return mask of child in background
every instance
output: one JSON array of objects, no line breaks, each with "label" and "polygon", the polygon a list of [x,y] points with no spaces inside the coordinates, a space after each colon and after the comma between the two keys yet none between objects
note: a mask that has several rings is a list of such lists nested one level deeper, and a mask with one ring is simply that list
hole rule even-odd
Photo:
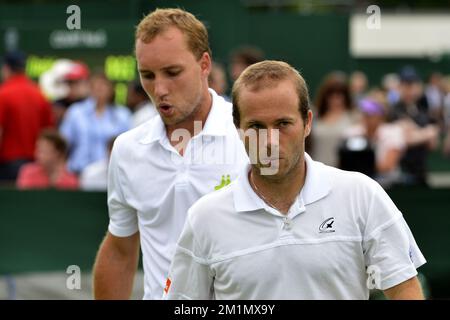
[{"label": "child in background", "polygon": [[16,184],[19,189],[40,189],[44,188],[71,189],[78,189],[78,178],[67,170],[66,164],[67,152],[67,143],[57,131],[51,130],[44,130],[40,135],[37,141],[35,155],[36,161],[32,163],[22,166]]}]

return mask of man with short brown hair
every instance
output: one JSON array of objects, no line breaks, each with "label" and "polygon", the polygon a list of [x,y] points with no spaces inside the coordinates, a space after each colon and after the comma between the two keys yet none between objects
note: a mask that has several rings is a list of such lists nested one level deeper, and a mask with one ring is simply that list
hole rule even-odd
[{"label": "man with short brown hair", "polygon": [[[246,139],[245,145],[252,163],[243,169],[236,182],[221,190],[204,196],[191,207],[170,268],[165,297],[171,299],[224,299],[228,300],[307,299],[369,299],[369,289],[380,288],[389,299],[424,299],[416,271],[425,261],[401,213],[377,182],[360,173],[343,171],[312,160],[305,152],[305,139],[310,133],[313,113],[309,110],[308,93],[305,82],[297,71],[286,63],[277,61],[263,61],[247,68],[236,82],[233,89],[234,120],[242,131],[256,131],[257,142]],[[256,145],[259,150],[254,158],[249,150]],[[269,166],[277,169],[268,174],[263,173]]]},{"label": "man with short brown hair", "polygon": [[100,248],[94,269],[94,296],[99,299],[125,299],[130,297],[134,276],[137,266],[140,244],[143,256],[145,299],[159,299],[162,295],[168,270],[176,243],[183,226],[188,208],[202,195],[220,188],[234,180],[240,167],[249,161],[232,120],[231,105],[208,88],[208,78],[211,68],[211,54],[206,27],[191,14],[179,9],[157,9],[142,20],[136,30],[136,57],[142,85],[160,114],[140,126],[118,137],[114,145],[109,168],[108,199],[110,221],[107,234]]}]

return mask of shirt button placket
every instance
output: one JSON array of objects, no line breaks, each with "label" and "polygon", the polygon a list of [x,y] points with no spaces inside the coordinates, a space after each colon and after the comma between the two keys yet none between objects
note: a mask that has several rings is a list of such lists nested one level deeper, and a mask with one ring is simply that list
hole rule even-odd
[{"label": "shirt button placket", "polygon": [[291,230],[292,226],[292,220],[288,217],[284,217],[283,220],[283,229],[288,231]]}]

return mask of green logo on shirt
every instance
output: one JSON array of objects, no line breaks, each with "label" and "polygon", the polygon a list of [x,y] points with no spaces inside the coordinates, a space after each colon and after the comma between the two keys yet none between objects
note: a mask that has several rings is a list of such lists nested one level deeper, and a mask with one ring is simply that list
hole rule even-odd
[{"label": "green logo on shirt", "polygon": [[226,186],[231,183],[230,177],[229,173],[228,175],[222,175],[221,179],[221,183],[213,188],[216,190],[218,190]]}]

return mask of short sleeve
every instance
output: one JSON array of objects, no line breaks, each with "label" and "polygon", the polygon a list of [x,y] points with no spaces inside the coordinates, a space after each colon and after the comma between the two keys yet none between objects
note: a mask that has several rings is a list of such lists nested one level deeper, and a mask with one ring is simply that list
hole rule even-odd
[{"label": "short sleeve", "polygon": [[135,209],[129,205],[125,198],[123,190],[124,186],[124,176],[123,172],[119,166],[119,161],[120,153],[118,143],[120,141],[116,141],[113,148],[108,169],[108,209],[110,221],[108,229],[110,233],[118,237],[126,237],[135,234],[138,230],[138,224],[137,213]]},{"label": "short sleeve", "polygon": [[370,271],[376,274],[372,277],[375,281],[375,287],[382,290],[385,290],[401,283],[417,275],[416,269],[425,263],[426,261],[417,245],[411,232],[401,213],[386,193],[379,185],[374,182],[372,191],[373,195],[372,200],[369,206],[369,214],[367,218],[365,235],[363,241],[363,247],[366,266]]},{"label": "short sleeve", "polygon": [[17,179],[16,180],[16,187],[19,189],[23,189],[30,188],[31,185],[32,187],[32,178],[30,174],[30,168],[31,170],[30,164],[25,164],[20,168]]},{"label": "short sleeve", "polygon": [[163,295],[163,299],[176,300],[206,300],[213,299],[213,276],[206,258],[202,257],[197,244],[192,226],[188,215],[184,228],[177,245],[170,269]]}]

